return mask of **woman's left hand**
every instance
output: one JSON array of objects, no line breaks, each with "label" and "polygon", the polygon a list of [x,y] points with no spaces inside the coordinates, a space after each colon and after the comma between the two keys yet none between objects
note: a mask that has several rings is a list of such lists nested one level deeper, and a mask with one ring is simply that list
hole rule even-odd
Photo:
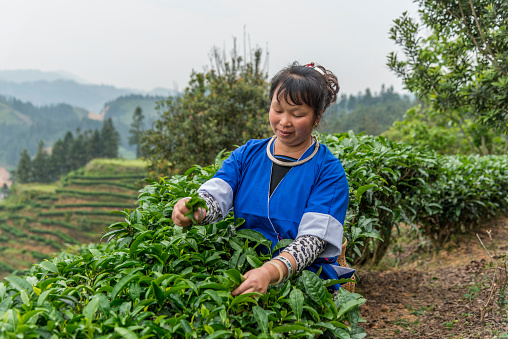
[{"label": "woman's left hand", "polygon": [[266,266],[262,266],[251,270],[245,273],[244,276],[246,279],[241,285],[231,292],[232,295],[235,296],[246,293],[254,292],[258,292],[263,294],[267,292],[268,286],[272,279],[270,269]]}]

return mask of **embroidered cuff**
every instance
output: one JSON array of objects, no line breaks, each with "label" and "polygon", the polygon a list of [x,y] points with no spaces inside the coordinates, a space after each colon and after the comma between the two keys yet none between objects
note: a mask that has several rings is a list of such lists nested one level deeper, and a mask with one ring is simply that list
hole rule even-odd
[{"label": "embroidered cuff", "polygon": [[327,244],[324,240],[312,235],[303,235],[294,240],[291,244],[286,247],[282,252],[287,252],[293,256],[296,262],[296,268],[295,273],[301,272],[305,268],[314,262],[318,257],[325,249]]}]

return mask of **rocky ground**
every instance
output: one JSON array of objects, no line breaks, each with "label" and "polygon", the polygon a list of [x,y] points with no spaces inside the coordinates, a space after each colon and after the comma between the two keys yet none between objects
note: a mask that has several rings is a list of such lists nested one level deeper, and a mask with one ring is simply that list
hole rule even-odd
[{"label": "rocky ground", "polygon": [[[422,239],[409,240],[409,229],[402,230],[397,243],[379,266],[369,268],[363,267],[358,269],[360,280],[356,289],[365,296],[367,301],[361,308],[361,315],[367,321],[362,326],[368,334],[367,338],[508,338],[508,217],[501,217],[482,225],[471,234],[458,237],[446,244],[445,248],[438,251],[432,250],[430,244]],[[480,242],[476,234],[481,238],[485,249]]]}]

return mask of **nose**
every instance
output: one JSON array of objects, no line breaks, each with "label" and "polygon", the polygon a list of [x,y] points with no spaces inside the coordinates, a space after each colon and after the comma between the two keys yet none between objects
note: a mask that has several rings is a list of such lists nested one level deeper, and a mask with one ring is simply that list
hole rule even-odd
[{"label": "nose", "polygon": [[280,123],[281,125],[285,127],[287,127],[291,126],[292,123],[289,114],[285,113],[281,116]]}]

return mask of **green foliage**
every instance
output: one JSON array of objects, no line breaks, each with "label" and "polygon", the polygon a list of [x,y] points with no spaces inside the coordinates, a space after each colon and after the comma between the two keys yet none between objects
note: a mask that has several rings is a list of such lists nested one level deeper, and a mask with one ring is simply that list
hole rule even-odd
[{"label": "green foliage", "polygon": [[266,115],[266,98],[268,91],[267,77],[261,68],[262,50],[258,49],[253,51],[253,62],[247,62],[237,55],[235,48],[229,62],[223,59],[220,51],[215,50],[214,58],[215,68],[205,73],[193,73],[183,96],[159,102],[157,109],[162,112],[160,119],[154,124],[153,129],[146,131],[142,137],[143,151],[150,163],[149,168],[151,177],[164,176],[174,170],[180,173],[194,164],[204,165],[212,163],[216,154],[223,149],[233,150],[235,145],[242,144],[253,138],[267,137],[269,130]]},{"label": "green foliage", "polygon": [[19,229],[19,228],[11,226],[7,224],[0,224],[0,229],[1,229],[6,232],[9,233],[14,236],[19,238],[23,238],[26,237],[26,233]]},{"label": "green foliage", "polygon": [[508,163],[508,156],[483,156],[471,155],[469,156],[453,156],[440,158],[438,176],[436,181],[418,194],[412,197],[408,203],[418,213],[418,220],[425,235],[435,243],[440,246],[447,242],[452,235],[470,231],[478,224],[508,209],[508,174],[506,170]]},{"label": "green foliage", "polygon": [[85,196],[97,196],[114,197],[119,198],[132,199],[132,196],[128,194],[111,192],[93,191],[82,190],[64,189],[57,189],[55,193],[67,195]]},{"label": "green foliage", "polygon": [[89,187],[93,185],[95,187],[102,186],[100,185],[106,186],[110,186],[119,187],[131,190],[137,190],[136,186],[132,184],[126,184],[119,182],[104,181],[94,180],[84,180],[78,181],[72,180],[68,180],[64,182],[66,186],[70,185],[77,186],[85,186]]},{"label": "green foliage", "polygon": [[118,151],[119,133],[115,130],[111,118],[104,121],[100,134],[97,128],[94,131],[88,130],[82,134],[78,129],[76,138],[69,130],[63,139],[58,139],[55,143],[50,155],[44,147],[44,143],[41,139],[35,158],[31,161],[28,152],[24,149],[19,162],[16,173],[16,180],[20,183],[40,182],[47,183],[56,181],[61,175],[66,174],[87,164],[91,159],[98,158],[109,158],[118,156]]},{"label": "green foliage", "polygon": [[62,204],[53,204],[54,208],[72,208],[91,207],[112,207],[127,208],[131,208],[135,207],[135,206],[127,204],[124,202],[86,202],[88,203],[84,203]]},{"label": "green foliage", "polygon": [[129,131],[130,136],[128,137],[129,145],[134,145],[136,148],[136,158],[140,158],[142,156],[141,147],[141,137],[144,130],[144,116],[141,107],[137,106],[132,118],[131,128]]},{"label": "green foliage", "polygon": [[67,234],[57,230],[44,229],[34,228],[30,228],[30,232],[41,234],[48,234],[53,235],[60,239],[69,244],[78,244],[78,242],[73,238]]},{"label": "green foliage", "polygon": [[29,154],[28,153],[27,149],[24,149],[22,153],[21,152],[21,157],[17,166],[16,174],[16,178],[18,182],[23,183],[31,182],[32,180],[32,162]]},{"label": "green foliage", "polygon": [[486,155],[487,154],[501,154],[506,153],[507,141],[504,136],[497,134],[493,131],[469,119],[465,119],[462,123],[457,116],[453,116],[452,121],[448,116],[444,116],[419,106],[415,106],[407,111],[403,120],[394,122],[392,127],[381,135],[388,139],[435,151],[441,154],[469,154],[473,153]]},{"label": "green foliage", "polygon": [[327,133],[334,133],[343,132],[351,130],[358,134],[363,132],[368,135],[379,135],[390,127],[394,121],[401,120],[405,112],[413,105],[413,101],[409,97],[400,95],[394,92],[393,87],[386,89],[383,85],[379,94],[372,95],[370,89],[366,89],[364,94],[360,93],[356,96],[352,95],[342,95],[337,103],[330,106],[324,114],[325,122],[324,126]]},{"label": "green foliage", "polygon": [[413,223],[418,217],[412,208],[407,205],[407,199],[416,194],[424,187],[435,179],[434,173],[437,168],[437,160],[435,155],[419,151],[408,145],[392,142],[382,137],[364,136],[356,136],[351,132],[331,135],[324,134],[320,135],[320,142],[324,143],[336,157],[340,159],[346,173],[350,189],[350,199],[345,224],[346,231],[345,235],[348,241],[348,249],[352,249],[352,258],[355,263],[380,262],[391,242],[393,229],[401,222]]},{"label": "green foliage", "polygon": [[7,98],[0,96],[0,145],[9,145],[9,147],[0,149],[0,162],[1,166],[9,165],[15,167],[19,161],[21,152],[25,149],[31,154],[35,154],[40,140],[44,140],[46,144],[52,144],[59,138],[63,137],[65,131],[79,128],[83,130],[100,127],[100,122],[93,120],[87,119],[88,112],[84,110],[73,107],[67,104],[62,104],[37,107],[27,101],[26,103],[14,98]]},{"label": "green foliage", "polygon": [[[391,37],[402,49],[406,59],[401,61],[394,52],[389,55],[388,65],[403,81],[407,89],[414,93],[422,100],[427,102],[433,110],[445,116],[457,114],[461,120],[472,117],[481,123],[505,133],[507,128],[508,118],[508,15],[508,2],[504,0],[452,0],[430,1],[418,0],[422,27],[405,13],[394,21],[394,26],[390,29]],[[423,29],[427,35],[422,37]]]},{"label": "green foliage", "polygon": [[[118,151],[120,139],[120,135],[115,128],[113,124],[112,117],[104,120],[101,131],[100,132],[101,152],[102,153],[100,157],[109,158],[118,158]],[[84,166],[89,159],[84,163],[79,167]]]},{"label": "green foliage", "polygon": [[38,219],[38,222],[43,225],[56,225],[61,226],[68,229],[77,229],[77,227],[64,221],[51,219]]},{"label": "green foliage", "polygon": [[236,227],[242,223],[231,216],[216,224],[194,227],[185,233],[169,219],[173,203],[182,197],[194,194],[201,183],[212,176],[217,167],[210,166],[205,168],[196,167],[187,175],[151,183],[139,197],[140,208],[132,211],[119,212],[125,217],[125,221],[110,225],[104,237],[110,240],[108,244],[84,246],[78,255],[63,252],[51,260],[41,262],[23,276],[9,276],[0,286],[0,335],[13,336],[21,333],[26,337],[50,336],[65,337],[100,337],[209,338],[235,337],[268,338],[303,336],[314,337],[328,330],[339,338],[350,338],[353,332],[359,338],[363,337],[358,326],[360,305],[366,301],[359,295],[340,290],[336,301],[325,287],[337,281],[323,281],[313,273],[306,271],[283,284],[271,287],[265,295],[253,293],[233,297],[230,292],[241,282],[241,274],[256,266],[256,262],[270,259],[270,254],[258,254],[254,248],[269,242],[262,235],[255,232],[249,237],[237,237]]}]

